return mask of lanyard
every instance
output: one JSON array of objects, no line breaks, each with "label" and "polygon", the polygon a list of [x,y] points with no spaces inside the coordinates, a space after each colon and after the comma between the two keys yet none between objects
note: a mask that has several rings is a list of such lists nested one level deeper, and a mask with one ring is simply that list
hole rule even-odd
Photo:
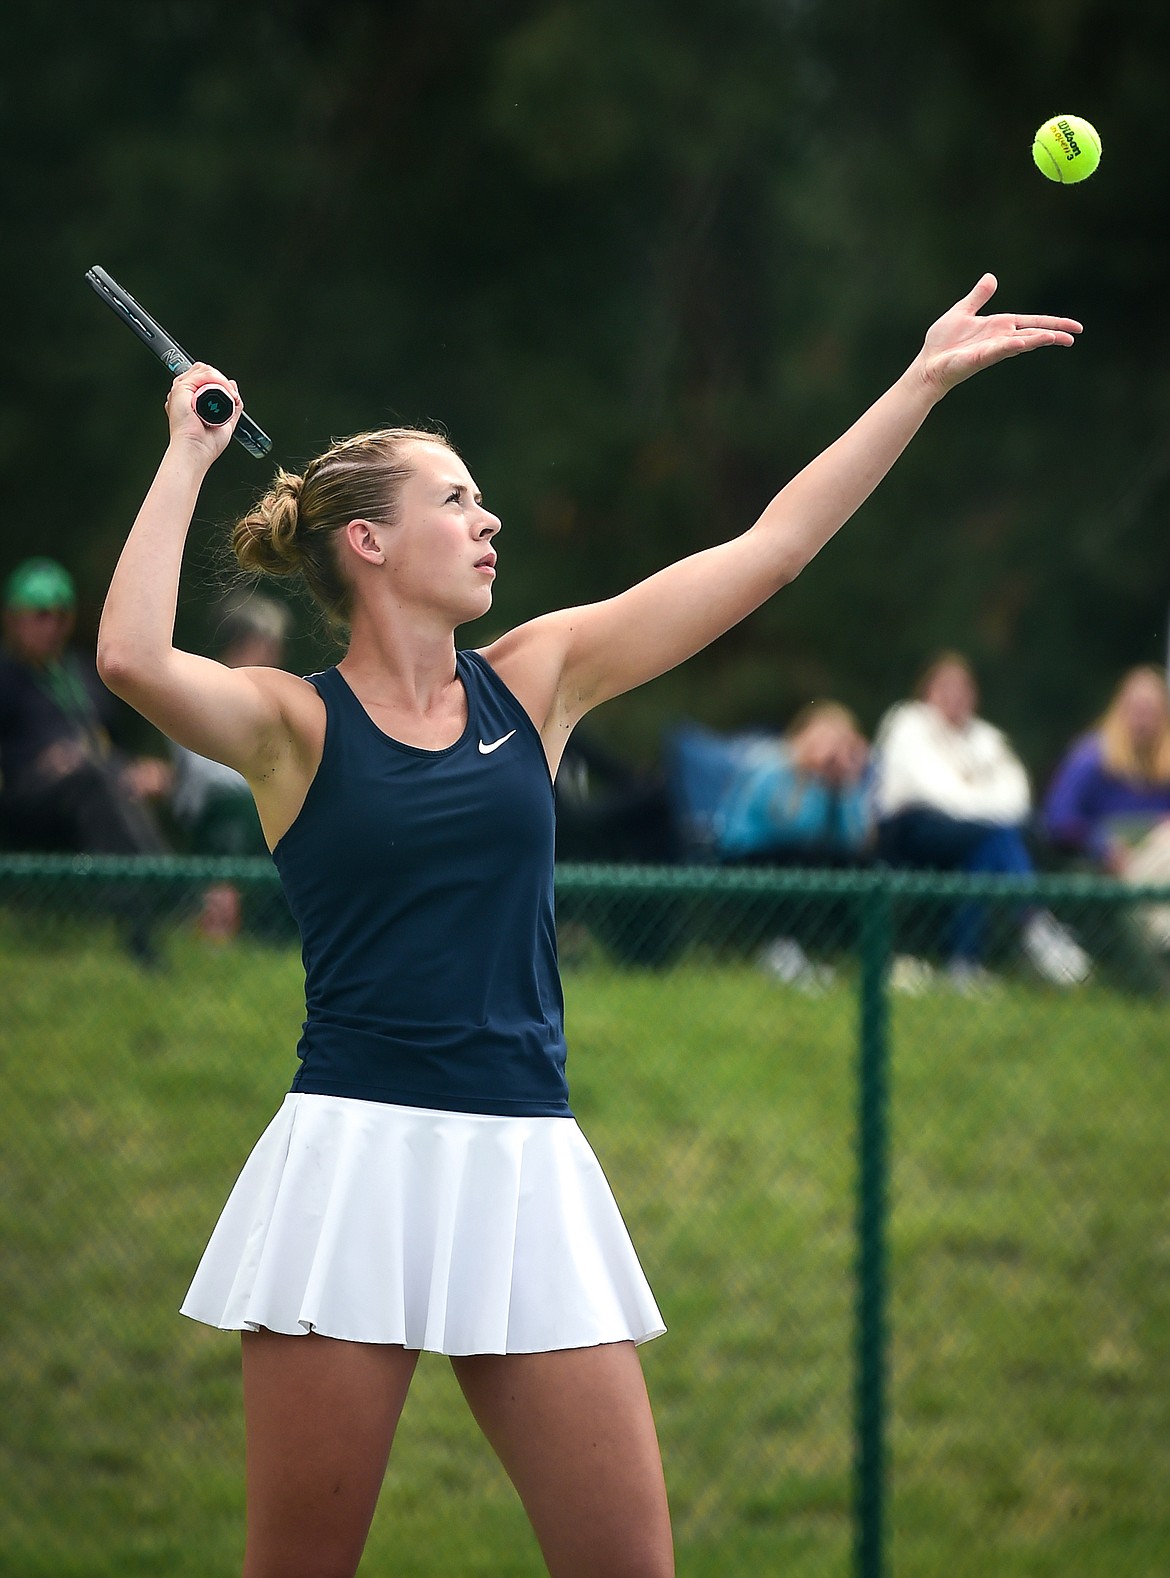
[{"label": "lanyard", "polygon": [[79,674],[66,658],[58,662],[50,663],[37,672],[37,682],[66,718],[83,732],[103,756],[108,753],[108,738],[97,714],[93,699]]}]

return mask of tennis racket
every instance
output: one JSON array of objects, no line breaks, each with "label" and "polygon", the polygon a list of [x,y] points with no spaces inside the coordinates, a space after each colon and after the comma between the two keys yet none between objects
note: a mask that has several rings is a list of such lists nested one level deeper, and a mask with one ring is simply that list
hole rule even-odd
[{"label": "tennis racket", "polygon": [[[101,267],[96,265],[87,271],[85,277],[97,294],[154,354],[173,375],[178,376],[193,366],[193,360],[165,330]],[[234,410],[234,398],[228,389],[214,383],[208,383],[198,388],[194,409],[207,426],[220,426],[231,420]],[[242,411],[233,436],[255,458],[264,458],[271,451],[272,439]]]}]

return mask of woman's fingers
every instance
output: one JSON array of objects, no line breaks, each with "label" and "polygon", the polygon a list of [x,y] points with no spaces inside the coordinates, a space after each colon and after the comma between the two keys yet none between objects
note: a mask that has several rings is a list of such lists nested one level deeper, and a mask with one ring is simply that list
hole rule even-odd
[{"label": "woman's fingers", "polygon": [[[203,448],[209,448],[212,458],[219,454],[229,441],[243,407],[237,384],[210,364],[197,362],[174,379],[165,405],[173,438],[182,436],[185,441],[195,438]],[[199,391],[209,385],[215,385],[225,390],[233,404],[232,414],[225,423],[210,425],[202,420],[195,407]]]},{"label": "woman's fingers", "polygon": [[1070,336],[1083,332],[1083,325],[1078,321],[1067,318],[1042,315],[1016,315],[1012,320],[1018,330],[1050,330]]},{"label": "woman's fingers", "polygon": [[997,278],[992,273],[985,273],[980,278],[970,292],[958,305],[971,311],[977,313],[991,298],[998,286]]}]

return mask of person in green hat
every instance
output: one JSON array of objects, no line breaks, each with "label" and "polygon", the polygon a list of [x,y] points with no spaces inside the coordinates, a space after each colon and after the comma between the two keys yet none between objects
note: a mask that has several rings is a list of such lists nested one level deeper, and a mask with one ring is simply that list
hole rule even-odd
[{"label": "person in green hat", "polygon": [[[109,733],[118,705],[98,677],[95,664],[70,647],[75,621],[76,593],[69,571],[49,557],[33,557],[19,564],[5,582],[3,596],[3,649],[0,653],[0,840],[10,848],[35,851],[122,854],[158,853],[166,848],[144,801],[167,787],[167,763],[147,758],[129,760],[115,749]],[[141,921],[126,921],[126,939],[133,952],[145,960],[153,951]]]},{"label": "person in green hat", "polygon": [[10,575],[6,586],[5,607],[15,612],[34,613],[53,611],[73,612],[76,600],[74,585],[68,571],[54,560],[44,557],[26,559]]}]

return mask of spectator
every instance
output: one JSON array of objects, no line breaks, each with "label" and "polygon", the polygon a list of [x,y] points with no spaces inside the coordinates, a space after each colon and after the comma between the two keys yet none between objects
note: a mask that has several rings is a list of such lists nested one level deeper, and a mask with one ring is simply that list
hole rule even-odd
[{"label": "spectator", "polygon": [[655,864],[698,858],[743,863],[842,865],[863,857],[871,826],[862,781],[869,750],[851,713],[834,702],[817,702],[805,707],[783,737],[760,734],[723,735],[690,723],[677,725],[666,736],[666,772],[641,771],[580,730],[566,748],[556,780],[558,860]]},{"label": "spectator", "polygon": [[[865,775],[870,751],[851,711],[834,701],[817,701],[800,710],[782,737],[765,737],[746,745],[731,775],[715,822],[718,851],[724,861],[740,864],[830,867],[859,864],[869,856],[873,828]],[[766,973],[806,991],[819,992],[833,980],[833,967],[811,960],[804,946],[814,941],[806,935],[803,941],[786,929],[764,945],[757,960]],[[806,933],[811,917],[803,916]]]},{"label": "spectator", "polygon": [[[729,864],[829,866],[852,865],[868,858],[872,829],[865,782],[868,748],[852,714],[837,702],[819,701],[805,706],[782,736],[760,734],[724,736],[692,723],[676,725],[665,737],[669,799],[681,842],[690,856]],[[816,992],[832,978],[831,968],[811,961],[804,949],[817,941],[808,906],[783,902],[772,919],[781,929],[759,953],[760,968],[781,980]]]},{"label": "spectator", "polygon": [[[175,820],[186,835],[193,854],[226,856],[268,856],[269,852],[250,787],[244,777],[230,767],[173,744],[174,781],[172,808]],[[231,595],[220,608],[214,648],[217,660],[230,668],[283,667],[290,617],[286,605],[260,594]],[[228,941],[239,932],[243,919],[243,900],[233,883],[214,883],[204,895],[197,925],[200,934],[212,942]]]},{"label": "spectator", "polygon": [[[879,854],[893,866],[971,873],[1030,874],[1035,868],[1023,835],[1032,807],[1027,773],[1003,733],[976,715],[978,692],[972,669],[963,656],[947,651],[930,664],[918,686],[915,699],[893,707],[881,724],[875,748],[877,763],[875,788]],[[1032,967],[1053,984],[1069,987],[1086,979],[1090,965],[1084,950],[1049,911],[1033,908],[1023,913],[1020,940]],[[950,937],[948,970],[957,986],[978,986],[987,979],[982,965],[986,928],[986,905],[969,901],[957,907]]]},{"label": "spectator", "polygon": [[[1074,743],[1055,773],[1044,807],[1043,826],[1050,843],[1058,851],[1091,868],[1133,884],[1163,884],[1170,881],[1170,697],[1163,672],[1152,666],[1137,666],[1126,673],[1097,726]],[[1137,913],[1116,917],[1118,962],[1127,961],[1126,973],[1135,987],[1165,991],[1170,985],[1161,959],[1170,951],[1170,905],[1143,905]]]},{"label": "spectator", "polygon": [[718,853],[724,861],[817,866],[850,865],[865,859],[873,832],[864,777],[870,751],[851,711],[834,701],[818,701],[803,707],[782,737],[763,737],[744,746],[733,768],[715,822]]},{"label": "spectator", "polygon": [[[3,651],[0,655],[0,830],[8,846],[31,851],[151,855],[165,848],[144,801],[165,791],[169,777],[166,763],[149,757],[131,761],[114,750],[109,730],[117,715],[117,704],[98,677],[94,663],[70,648],[76,601],[72,579],[61,565],[45,557],[21,562],[6,582],[3,601]],[[128,946],[143,964],[154,962],[154,951],[139,892],[134,906],[139,914],[122,916]]]},{"label": "spectator", "polygon": [[1101,872],[1125,877],[1144,842],[1170,815],[1170,699],[1162,672],[1149,665],[1132,668],[1123,678],[1098,725],[1075,742],[1056,771],[1044,805],[1043,827],[1054,848],[1088,863]]}]

